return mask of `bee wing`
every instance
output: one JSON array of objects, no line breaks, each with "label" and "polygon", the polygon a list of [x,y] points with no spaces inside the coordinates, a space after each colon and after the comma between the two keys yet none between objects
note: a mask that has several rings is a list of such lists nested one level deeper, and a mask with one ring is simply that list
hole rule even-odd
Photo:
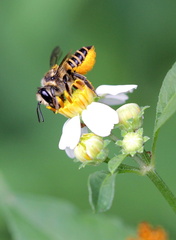
[{"label": "bee wing", "polygon": [[65,62],[66,60],[70,58],[71,54],[71,50],[63,59],[59,65],[62,66]]},{"label": "bee wing", "polygon": [[54,66],[58,61],[62,54],[61,50],[59,46],[56,46],[51,53],[50,58],[50,67]]}]

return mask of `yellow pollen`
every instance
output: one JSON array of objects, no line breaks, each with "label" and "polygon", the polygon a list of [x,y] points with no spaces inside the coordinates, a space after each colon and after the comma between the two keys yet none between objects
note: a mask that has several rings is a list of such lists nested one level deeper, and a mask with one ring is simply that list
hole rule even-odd
[{"label": "yellow pollen", "polygon": [[78,88],[76,89],[75,89],[71,95],[66,91],[64,91],[64,96],[65,100],[63,101],[60,97],[56,97],[58,101],[58,103],[60,107],[59,109],[55,109],[49,106],[47,108],[55,112],[55,113],[59,113],[67,117],[67,118],[71,118],[78,115],[90,104],[91,104],[96,96],[95,92],[88,87],[83,81],[77,80],[73,83],[73,85],[72,86]]},{"label": "yellow pollen", "polygon": [[83,85],[79,83],[76,82],[72,85],[81,90],[83,90],[83,89],[85,85]]},{"label": "yellow pollen", "polygon": [[[64,91],[64,95],[67,100],[71,103],[72,103],[72,100],[70,94],[66,91]],[[60,106],[63,107],[65,106]]]},{"label": "yellow pollen", "polygon": [[61,107],[64,107],[64,103],[60,97],[56,97],[58,102]]}]

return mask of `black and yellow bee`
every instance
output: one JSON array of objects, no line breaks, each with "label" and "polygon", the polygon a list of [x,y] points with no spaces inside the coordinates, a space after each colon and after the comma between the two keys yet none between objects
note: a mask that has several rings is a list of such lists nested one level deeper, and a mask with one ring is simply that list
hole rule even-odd
[{"label": "black and yellow bee", "polygon": [[94,91],[92,84],[87,79],[84,75],[94,67],[96,54],[94,46],[89,46],[87,47],[83,47],[76,51],[73,55],[67,54],[58,66],[57,62],[61,55],[61,52],[59,47],[54,48],[51,54],[50,59],[50,66],[51,68],[45,75],[42,79],[41,82],[42,87],[38,88],[37,95],[38,104],[37,107],[37,114],[39,122],[44,121],[44,119],[40,107],[41,104],[43,104],[50,108],[53,112],[57,112],[57,110],[61,107],[58,100],[60,98],[63,102],[67,98],[66,94],[71,97],[73,91],[76,87],[75,80],[79,79],[85,85]]}]

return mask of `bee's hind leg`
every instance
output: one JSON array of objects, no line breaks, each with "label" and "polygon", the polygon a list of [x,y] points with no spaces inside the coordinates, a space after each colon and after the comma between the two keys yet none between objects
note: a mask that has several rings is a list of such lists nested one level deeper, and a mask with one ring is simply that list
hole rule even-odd
[{"label": "bee's hind leg", "polygon": [[83,81],[87,87],[88,87],[92,90],[94,91],[94,87],[92,85],[89,81],[88,79],[87,81],[87,78],[85,76],[75,72],[71,73],[73,74],[73,78],[77,79],[76,78],[83,80]]}]

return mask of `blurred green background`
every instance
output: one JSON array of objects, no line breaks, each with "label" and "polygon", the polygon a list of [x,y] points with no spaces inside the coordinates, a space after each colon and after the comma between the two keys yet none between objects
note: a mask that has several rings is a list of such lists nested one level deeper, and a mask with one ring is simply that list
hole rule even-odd
[{"label": "blurred green background", "polygon": [[[71,202],[84,211],[90,211],[88,200],[87,179],[90,173],[105,167],[87,167],[78,171],[78,165],[72,162],[63,151],[58,150],[57,146],[61,133],[63,124],[66,119],[60,115],[55,115],[42,107],[46,122],[38,124],[36,113],[36,91],[40,84],[40,80],[49,68],[49,58],[51,50],[57,45],[61,46],[64,54],[72,50],[73,52],[83,46],[94,45],[97,53],[97,60],[94,68],[88,75],[88,79],[96,86],[103,84],[138,84],[138,88],[130,97],[129,102],[135,102],[142,106],[147,105],[152,106],[146,111],[144,124],[145,134],[151,137],[154,123],[157,98],[163,78],[172,65],[176,60],[176,1],[153,0],[108,0],[84,0],[37,0],[25,1],[21,0],[5,1],[0,2],[0,24],[1,28],[0,61],[0,89],[1,115],[0,120],[1,152],[0,163],[1,169],[7,181],[14,191],[25,193],[34,193],[54,196]],[[166,228],[170,235],[176,238],[176,220],[175,215],[158,191],[147,178],[128,174],[117,176],[115,197],[112,208],[104,215],[113,215],[118,216],[131,226],[136,226],[138,222],[145,220],[155,225],[161,225]],[[175,173],[176,169],[175,149],[176,123],[175,115],[161,130],[157,146],[157,168],[159,173],[176,195]],[[4,222],[2,218],[0,233],[6,231]],[[150,149],[151,141],[146,145]]]}]

